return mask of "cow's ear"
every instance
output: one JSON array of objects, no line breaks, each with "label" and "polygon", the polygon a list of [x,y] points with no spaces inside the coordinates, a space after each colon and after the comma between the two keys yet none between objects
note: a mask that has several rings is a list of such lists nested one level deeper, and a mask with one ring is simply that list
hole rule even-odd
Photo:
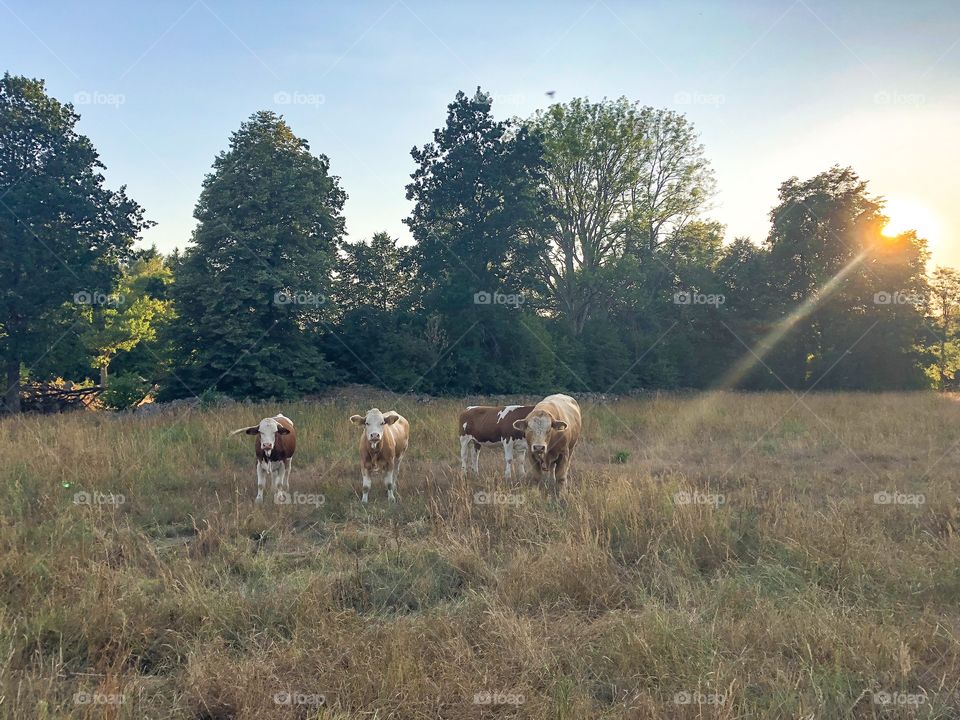
[{"label": "cow's ear", "polygon": [[281,425],[278,424],[277,434],[282,435],[286,435],[290,433],[290,430]]},{"label": "cow's ear", "polygon": [[551,424],[552,428],[559,431],[565,430],[567,427],[567,422],[560,420],[554,420]]},{"label": "cow's ear", "polygon": [[364,421],[364,420],[363,416],[357,415],[355,414],[350,417],[350,422],[354,424],[361,425]]},{"label": "cow's ear", "polygon": [[259,433],[259,426],[253,426],[245,429],[245,431],[244,431],[246,435],[258,435]]},{"label": "cow's ear", "polygon": [[527,419],[519,419],[514,421],[513,426],[516,430],[523,432],[527,430]]},{"label": "cow's ear", "polygon": [[391,413],[384,416],[384,420],[385,424],[392,424],[396,423],[400,416],[395,413]]}]

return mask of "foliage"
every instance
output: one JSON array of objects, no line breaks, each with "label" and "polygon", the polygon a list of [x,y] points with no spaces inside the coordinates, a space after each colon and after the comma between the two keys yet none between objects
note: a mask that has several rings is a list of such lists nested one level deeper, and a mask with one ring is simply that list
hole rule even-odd
[{"label": "foliage", "polygon": [[151,387],[150,383],[143,378],[133,373],[122,373],[111,379],[109,384],[100,396],[101,403],[108,409],[120,410],[134,407],[144,400]]},{"label": "foliage", "polygon": [[200,394],[209,387],[237,397],[287,397],[313,391],[335,376],[321,349],[324,326],[332,316],[327,304],[344,225],[341,213],[346,196],[335,177],[330,175],[328,157],[311,153],[306,142],[295,136],[285,122],[272,112],[257,112],[232,135],[229,148],[215,159],[212,172],[207,176],[194,214],[199,223],[191,246],[178,262],[174,295],[178,318],[172,334],[179,363],[165,387],[167,396]]},{"label": "foliage", "polygon": [[11,410],[19,409],[18,379],[22,363],[30,366],[49,355],[66,339],[66,348],[75,348],[77,322],[87,306],[108,296],[135,239],[150,224],[144,220],[142,208],[126,195],[125,188],[110,190],[105,187],[101,161],[90,140],[75,130],[79,117],[70,106],[47,95],[43,82],[5,73],[0,81],[0,250],[0,355],[5,369],[6,407]]},{"label": "foliage", "polygon": [[412,245],[380,232],[361,242],[344,242],[344,193],[326,155],[313,153],[280,116],[256,112],[232,136],[203,183],[191,245],[166,257],[131,245],[146,224],[140,208],[123,194],[103,189],[99,160],[88,139],[76,134],[73,109],[45,95],[42,83],[6,75],[0,90],[0,132],[10,152],[0,162],[0,237],[14,239],[0,247],[0,343],[9,384],[58,376],[85,382],[97,367],[104,386],[114,373],[160,387],[159,398],[288,398],[311,393],[336,380],[367,384],[398,392],[463,393],[627,392],[640,388],[862,389],[960,388],[960,279],[948,268],[925,275],[926,243],[912,232],[886,238],[883,202],[851,168],[833,167],[809,179],[790,178],[781,185],[768,237],[758,244],[745,237],[725,243],[726,227],[707,216],[716,182],[695,129],[686,116],[622,99],[558,103],[524,121],[495,119],[493,98],[485,92],[457,93],[432,141],[411,150],[416,166],[406,189]]}]

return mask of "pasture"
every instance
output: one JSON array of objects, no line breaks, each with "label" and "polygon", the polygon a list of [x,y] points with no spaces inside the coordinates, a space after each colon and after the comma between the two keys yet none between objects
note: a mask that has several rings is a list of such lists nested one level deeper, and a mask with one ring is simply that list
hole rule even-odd
[{"label": "pasture", "polygon": [[[843,718],[956,717],[960,709],[960,492],[960,403],[934,394],[755,394],[670,395],[597,404],[582,400],[584,431],[563,496],[504,479],[501,452],[483,450],[480,480],[460,478],[457,414],[477,397],[421,403],[372,393],[367,404],[342,402],[236,405],[146,416],[98,413],[0,419],[0,714],[4,718],[414,718]],[[388,504],[382,482],[375,478],[368,506],[359,503],[358,431],[348,418],[375,405],[407,416],[412,440],[398,480],[399,504]],[[299,438],[291,480],[294,504],[256,506],[252,439],[226,435],[280,410],[295,421]]]}]

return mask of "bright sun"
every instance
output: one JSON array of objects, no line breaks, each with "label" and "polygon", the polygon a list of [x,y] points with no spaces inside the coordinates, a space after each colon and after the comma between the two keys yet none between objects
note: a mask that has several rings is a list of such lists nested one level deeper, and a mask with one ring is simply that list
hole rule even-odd
[{"label": "bright sun", "polygon": [[940,237],[940,222],[936,215],[926,206],[914,199],[908,197],[899,196],[887,198],[883,212],[891,219],[881,233],[888,237],[894,237],[908,230],[915,230],[918,236],[927,240],[931,245],[936,243]]}]

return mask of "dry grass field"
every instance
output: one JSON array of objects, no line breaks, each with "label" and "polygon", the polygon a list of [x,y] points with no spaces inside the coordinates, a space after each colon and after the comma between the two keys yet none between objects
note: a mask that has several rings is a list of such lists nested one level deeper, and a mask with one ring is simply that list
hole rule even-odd
[{"label": "dry grass field", "polygon": [[[952,718],[960,716],[960,403],[934,394],[823,394],[797,399],[785,394],[669,396],[583,405],[585,431],[565,494],[502,480],[502,454],[484,450],[479,481],[459,477],[456,401],[376,403],[409,417],[413,441],[399,479],[400,504],[390,505],[376,480],[369,506],[360,505],[355,429],[347,419],[375,402],[230,406],[140,417],[103,412],[0,420],[0,718],[377,718],[535,718]],[[279,409],[296,421],[300,438],[291,481],[297,504],[256,506],[252,439],[226,435]]]}]

